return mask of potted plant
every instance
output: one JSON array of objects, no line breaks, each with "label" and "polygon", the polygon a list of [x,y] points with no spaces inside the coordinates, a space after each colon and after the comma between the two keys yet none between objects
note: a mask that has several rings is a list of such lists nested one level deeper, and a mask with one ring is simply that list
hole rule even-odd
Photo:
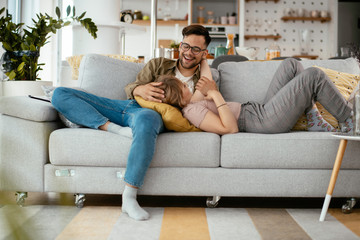
[{"label": "potted plant", "polygon": [[[0,41],[5,51],[1,59],[1,64],[2,70],[8,78],[8,80],[31,80],[29,81],[41,80],[38,76],[39,71],[42,70],[43,63],[38,63],[41,47],[48,43],[49,36],[50,32],[56,34],[57,30],[69,25],[74,21],[80,23],[91,35],[95,39],[97,36],[97,27],[91,18],[84,18],[86,12],[84,12],[80,15],[76,17],[75,7],[71,8],[69,5],[66,10],[66,17],[61,18],[60,8],[56,7],[56,12],[57,18],[54,18],[47,14],[37,14],[37,20],[32,19],[35,26],[25,28],[24,23],[17,24],[13,22],[12,17],[7,11],[0,19]],[[0,10],[0,15],[5,12],[5,7]]]},{"label": "potted plant", "polygon": [[176,43],[175,41],[172,41],[171,45],[170,43],[170,48],[174,49],[173,50],[173,58],[175,59],[179,58],[179,49],[180,43]]}]

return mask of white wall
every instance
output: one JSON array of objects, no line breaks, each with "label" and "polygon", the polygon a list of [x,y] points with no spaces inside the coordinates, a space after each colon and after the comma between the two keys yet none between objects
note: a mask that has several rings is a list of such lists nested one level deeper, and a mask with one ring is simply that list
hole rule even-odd
[{"label": "white wall", "polygon": [[[56,54],[57,44],[57,40],[54,34],[50,33],[51,38],[50,38],[45,46],[41,48],[40,52],[39,63],[45,63],[42,71],[40,71],[39,77],[43,80],[56,82],[57,65]],[[52,16],[56,16],[55,11],[56,4],[52,1],[46,0],[32,0],[32,4],[33,12],[32,18],[36,19],[36,13],[46,13]],[[27,9],[23,4],[23,9]],[[27,1],[22,1],[25,2]]]},{"label": "white wall", "polygon": [[120,28],[105,26],[107,24],[119,23],[120,9],[120,4],[119,0],[104,0],[100,1],[96,0],[75,0],[74,3],[77,12],[80,13],[86,11],[86,17],[90,18],[94,21],[98,28],[97,39],[94,40],[83,27],[73,27],[73,55],[77,55],[90,53],[107,54],[120,54],[119,29]]}]

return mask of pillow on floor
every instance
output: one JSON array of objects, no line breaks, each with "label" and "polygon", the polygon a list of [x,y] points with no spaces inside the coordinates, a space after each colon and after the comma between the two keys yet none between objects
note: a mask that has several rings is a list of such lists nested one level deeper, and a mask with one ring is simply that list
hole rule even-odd
[{"label": "pillow on floor", "polygon": [[180,132],[201,131],[201,130],[197,128],[193,125],[185,118],[183,116],[180,110],[168,104],[164,103],[159,103],[145,100],[139,96],[135,96],[135,99],[141,107],[148,108],[153,110],[159,113],[162,117],[165,127],[169,130]]},{"label": "pillow on floor", "polygon": [[[325,73],[329,78],[335,85],[339,91],[344,97],[347,101],[351,94],[357,87],[360,81],[360,75],[346,73],[342,72],[317,66],[313,66],[320,69],[325,72]],[[331,124],[334,128],[338,128],[338,122],[320,103],[316,101],[316,105],[319,111],[325,120]],[[298,121],[292,130],[307,130],[307,121],[306,116],[307,115],[303,114]]]}]

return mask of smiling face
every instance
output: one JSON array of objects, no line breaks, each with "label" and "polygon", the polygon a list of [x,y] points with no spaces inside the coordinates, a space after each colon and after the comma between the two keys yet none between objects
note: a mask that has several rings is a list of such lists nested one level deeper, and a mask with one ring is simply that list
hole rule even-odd
[{"label": "smiling face", "polygon": [[[187,69],[196,69],[200,63],[203,56],[206,56],[208,52],[207,50],[202,51],[198,54],[197,55],[193,53],[191,48],[187,49],[189,50],[184,50],[180,45],[179,61],[182,68]],[[187,44],[191,47],[196,47],[202,50],[202,49],[206,49],[206,45],[204,36],[197,35],[193,34],[190,35],[186,36],[185,36],[182,42]]]}]

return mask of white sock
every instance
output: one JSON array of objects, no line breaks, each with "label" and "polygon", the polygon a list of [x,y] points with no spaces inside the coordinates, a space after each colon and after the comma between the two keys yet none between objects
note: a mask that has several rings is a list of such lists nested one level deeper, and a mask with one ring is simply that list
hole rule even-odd
[{"label": "white sock", "polygon": [[308,121],[307,130],[310,131],[333,132],[337,131],[336,130],[335,128],[324,119],[320,113],[317,108],[313,108],[308,112],[307,111],[306,116]]},{"label": "white sock", "polygon": [[122,212],[126,213],[132,218],[139,221],[142,220],[146,220],[150,217],[149,213],[144,210],[144,209],[140,207],[136,199],[138,189],[127,186],[126,185],[122,196]]},{"label": "white sock", "polygon": [[124,136],[129,138],[133,138],[132,131],[133,130],[129,127],[123,127],[114,123],[110,122],[107,128],[107,131]]}]

